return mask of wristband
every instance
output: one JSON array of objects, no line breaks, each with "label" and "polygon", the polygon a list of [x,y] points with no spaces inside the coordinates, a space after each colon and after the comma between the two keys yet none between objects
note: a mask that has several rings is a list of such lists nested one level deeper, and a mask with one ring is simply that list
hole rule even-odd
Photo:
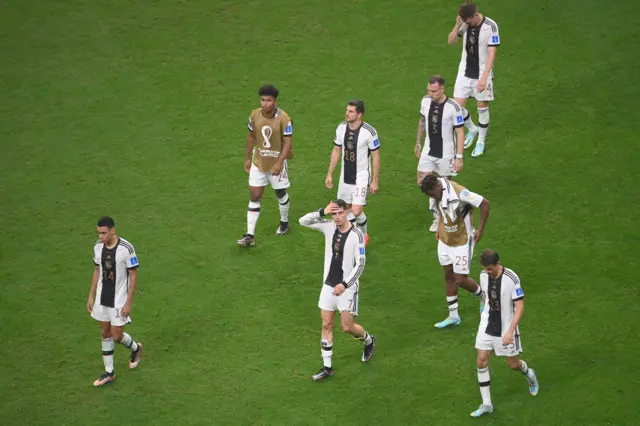
[{"label": "wristband", "polygon": [[456,154],[455,157],[457,159],[463,159],[463,154]]}]

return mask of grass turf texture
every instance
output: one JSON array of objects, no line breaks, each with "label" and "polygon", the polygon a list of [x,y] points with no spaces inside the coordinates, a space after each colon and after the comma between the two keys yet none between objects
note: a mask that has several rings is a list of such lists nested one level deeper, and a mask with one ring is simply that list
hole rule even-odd
[{"label": "grass turf texture", "polygon": [[[414,186],[416,160],[412,154],[419,104],[429,74],[442,73],[451,95],[461,48],[446,45],[458,2],[414,1],[230,1],[44,2],[3,1],[0,14],[2,166],[0,360],[0,416],[6,424],[282,424],[466,424],[479,402],[473,344],[478,318],[476,299],[461,293],[462,327],[441,332],[432,326],[446,315],[444,287],[424,196]],[[632,373],[638,348],[637,267],[638,232],[637,151],[638,48],[629,42],[638,37],[638,18],[621,4],[596,0],[522,3],[503,0],[479,4],[481,10],[499,23],[502,41],[496,65],[496,93],[486,154],[477,160],[468,155],[459,181],[492,201],[492,212],[484,238],[475,251],[474,276],[480,271],[476,256],[486,246],[500,250],[504,264],[518,271],[528,298],[522,328],[525,360],[536,369],[542,386],[538,398],[529,397],[524,379],[493,357],[490,365],[495,413],[479,422],[494,424],[633,424],[640,385]],[[335,378],[314,384],[309,375],[320,367],[320,321],[316,305],[321,283],[322,236],[295,225],[290,236],[275,238],[279,210],[271,190],[267,190],[257,230],[258,247],[240,251],[234,242],[245,231],[247,191],[242,165],[247,116],[257,104],[257,86],[269,82],[281,89],[281,105],[294,118],[296,159],[290,162],[292,219],[323,206],[336,194],[323,186],[335,126],[342,120],[346,100],[359,97],[368,104],[365,119],[379,130],[382,146],[381,192],[367,206],[371,238],[361,295],[361,321],[379,340],[371,365],[360,364],[360,345],[337,332],[334,348]],[[90,386],[102,370],[98,325],[86,313],[95,219],[104,213],[116,217],[118,233],[135,244],[141,264],[138,291],[128,332],[145,345],[146,357],[138,370],[128,371],[125,348],[116,346],[116,382],[101,390]]]}]

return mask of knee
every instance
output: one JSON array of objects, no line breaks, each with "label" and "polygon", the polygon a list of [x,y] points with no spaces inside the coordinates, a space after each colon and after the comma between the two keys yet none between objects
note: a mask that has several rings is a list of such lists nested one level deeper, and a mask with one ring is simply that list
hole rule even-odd
[{"label": "knee", "polygon": [[508,357],[507,360],[507,364],[510,369],[515,370],[520,370],[521,364],[521,362],[519,358],[512,358]]},{"label": "knee", "polygon": [[487,357],[483,355],[478,355],[477,360],[477,368],[486,368],[488,365],[488,361],[489,361],[488,357]]},{"label": "knee", "polygon": [[460,275],[456,274],[454,278],[453,277],[456,286],[460,287],[461,286],[464,284],[467,278],[467,276],[465,275]]},{"label": "knee", "polygon": [[322,331],[326,333],[331,333],[333,330],[333,322],[323,322],[322,327]]},{"label": "knee", "polygon": [[352,323],[347,321],[341,321],[341,327],[344,333],[350,333],[352,329]]},{"label": "knee", "polygon": [[276,197],[280,199],[284,197],[287,193],[286,189],[278,189],[276,190],[275,191]]},{"label": "knee", "polygon": [[120,343],[122,343],[121,342],[123,338],[123,333],[119,331],[112,331],[111,334],[112,337],[115,342]]},{"label": "knee", "polygon": [[101,330],[101,338],[104,339],[108,339],[112,337],[111,332],[110,330]]},{"label": "knee", "polygon": [[351,209],[354,216],[356,216],[356,217],[361,215],[363,211],[363,207],[359,205],[352,205]]}]

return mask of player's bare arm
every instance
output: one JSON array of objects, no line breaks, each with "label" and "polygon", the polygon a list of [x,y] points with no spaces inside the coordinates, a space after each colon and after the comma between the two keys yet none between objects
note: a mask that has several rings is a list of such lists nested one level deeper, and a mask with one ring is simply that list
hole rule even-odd
[{"label": "player's bare arm", "polygon": [[478,81],[477,88],[478,92],[482,92],[486,89],[487,81],[490,72],[493,66],[497,53],[497,46],[488,46],[488,54],[485,68],[483,72]]},{"label": "player's bare arm", "polygon": [[421,115],[419,121],[417,135],[416,142],[414,150],[415,156],[420,159],[421,153],[421,143],[424,139],[425,135],[425,117]]},{"label": "player's bare arm", "polygon": [[255,143],[255,139],[253,133],[254,132],[249,131],[247,137],[245,157],[244,168],[247,173],[250,173],[252,159],[251,159]]},{"label": "player's bare arm", "polygon": [[292,147],[292,136],[283,136],[283,144],[281,152],[277,162],[273,167],[271,173],[276,176],[281,173],[284,166],[284,162],[291,151]]},{"label": "player's bare arm", "polygon": [[372,159],[373,167],[372,180],[370,186],[370,190],[371,194],[377,193],[379,189],[379,181],[380,159],[380,150],[378,149],[372,152]]},{"label": "player's bare arm", "polygon": [[87,308],[88,312],[91,313],[93,309],[94,301],[95,299],[97,286],[100,275],[100,267],[97,265],[95,265],[93,273],[89,296],[88,295]]},{"label": "player's bare arm", "polygon": [[515,301],[515,306],[514,315],[513,319],[509,328],[504,335],[501,342],[505,345],[513,344],[513,339],[514,333],[524,312],[524,299],[519,300]]},{"label": "player's bare arm", "polygon": [[122,316],[126,317],[130,314],[132,307],[133,300],[135,293],[137,285],[137,269],[129,269],[129,288],[128,293],[127,300],[122,308],[120,312]]},{"label": "player's bare arm", "polygon": [[456,152],[456,156],[453,167],[454,172],[458,173],[462,170],[463,166],[463,161],[462,157],[464,152],[464,142],[465,138],[464,127],[459,127],[455,129],[457,142]]},{"label": "player's bare arm", "polygon": [[481,214],[480,224],[479,228],[475,230],[474,240],[476,243],[480,241],[483,235],[488,217],[490,212],[490,203],[488,199],[484,198],[480,206],[480,216]]},{"label": "player's bare arm", "polygon": [[456,22],[452,30],[448,36],[448,43],[450,44],[454,44],[458,41],[460,34],[460,29],[463,23],[462,19],[458,14],[456,17]]},{"label": "player's bare arm", "polygon": [[338,146],[334,146],[334,147],[331,153],[329,167],[327,175],[325,179],[325,186],[329,189],[333,188],[332,180],[332,176],[336,166],[341,156],[342,147]]}]

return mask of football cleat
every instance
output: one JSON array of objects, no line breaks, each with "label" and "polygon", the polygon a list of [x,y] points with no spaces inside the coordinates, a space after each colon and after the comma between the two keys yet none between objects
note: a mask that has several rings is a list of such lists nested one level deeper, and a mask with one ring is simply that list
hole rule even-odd
[{"label": "football cleat", "polygon": [[481,404],[477,410],[473,411],[470,415],[475,418],[479,417],[487,413],[492,413],[493,411],[493,406],[491,405],[487,405]]},{"label": "football cleat", "polygon": [[370,345],[365,345],[363,351],[362,358],[362,362],[368,362],[372,357],[374,352],[375,346],[375,336],[371,335],[370,338],[371,336],[372,341]]},{"label": "football cleat", "polygon": [[479,131],[476,127],[476,131],[474,132],[470,132],[472,131],[467,132],[464,143],[464,149],[466,149],[470,147],[472,145],[475,138],[478,135]]},{"label": "football cleat", "polygon": [[93,382],[93,386],[96,387],[100,387],[115,380],[115,374],[114,372],[108,373],[110,372],[104,372],[100,377]]},{"label": "football cleat", "polygon": [[324,367],[321,369],[316,373],[312,376],[312,380],[317,381],[323,380],[324,379],[333,375],[333,369],[329,367]]},{"label": "football cleat", "polygon": [[281,221],[278,228],[277,227],[276,235],[283,235],[289,232],[290,231],[289,222],[285,222]]},{"label": "football cleat", "polygon": [[238,246],[243,247],[252,247],[256,245],[254,236],[249,234],[245,234],[242,238],[237,241]]},{"label": "football cleat", "polygon": [[440,329],[448,327],[452,325],[456,325],[457,326],[461,324],[461,318],[459,317],[455,319],[448,318],[440,322],[435,324],[434,327]]},{"label": "football cleat", "polygon": [[132,351],[130,357],[129,365],[131,369],[132,369],[136,368],[139,364],[141,360],[142,355],[143,347],[142,343],[138,343],[138,350],[136,351]]},{"label": "football cleat", "polygon": [[471,155],[473,157],[477,157],[481,156],[484,152],[484,142],[482,141],[478,141]]},{"label": "football cleat", "polygon": [[539,389],[539,382],[538,384],[537,378],[533,369],[529,368],[529,370],[532,374],[533,378],[531,379],[527,378],[530,394],[535,397],[538,393]]}]

